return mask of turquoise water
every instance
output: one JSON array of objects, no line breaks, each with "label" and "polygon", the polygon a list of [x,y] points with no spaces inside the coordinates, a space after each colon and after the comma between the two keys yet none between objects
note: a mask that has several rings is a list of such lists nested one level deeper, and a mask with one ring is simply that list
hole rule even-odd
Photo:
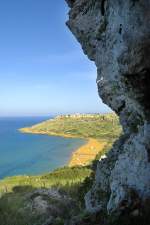
[{"label": "turquoise water", "polygon": [[72,139],[60,137],[49,136],[43,135],[25,134],[19,133],[18,129],[26,126],[30,126],[40,122],[48,118],[31,118],[27,117],[25,118],[0,118],[0,179],[7,176],[20,175],[34,175],[43,173],[51,171],[56,168],[63,166],[68,163],[69,160],[73,151],[80,146],[86,142],[80,139]]}]

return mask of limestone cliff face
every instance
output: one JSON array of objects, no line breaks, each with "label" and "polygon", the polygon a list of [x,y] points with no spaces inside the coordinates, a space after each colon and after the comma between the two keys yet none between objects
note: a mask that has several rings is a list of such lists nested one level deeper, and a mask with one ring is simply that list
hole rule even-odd
[{"label": "limestone cliff face", "polygon": [[[83,50],[91,60],[95,61],[98,73],[97,78],[97,85],[99,94],[105,103],[111,107],[119,116],[125,134],[116,142],[113,148],[104,160],[98,163],[95,181],[92,189],[88,192],[85,198],[86,206],[89,211],[95,212],[105,208],[110,213],[119,210],[123,210],[131,206],[135,209],[146,200],[150,198],[150,0],[128,0],[124,1],[118,0],[66,0],[70,8],[69,17],[67,24],[82,46]],[[137,201],[141,201],[137,206],[133,206]]]}]

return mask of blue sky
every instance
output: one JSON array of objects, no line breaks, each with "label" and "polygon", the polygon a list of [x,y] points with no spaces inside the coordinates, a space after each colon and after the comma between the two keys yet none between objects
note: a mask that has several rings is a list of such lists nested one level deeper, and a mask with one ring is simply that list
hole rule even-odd
[{"label": "blue sky", "polygon": [[56,1],[54,0],[12,0],[14,1],[6,0],[0,2],[0,76],[0,116],[21,116],[30,115],[34,116],[54,114],[64,113],[85,112],[107,112],[109,109],[102,103],[97,94],[96,79],[96,66],[86,58],[82,52],[81,47],[68,29],[65,24],[67,17],[68,8],[63,0]]}]

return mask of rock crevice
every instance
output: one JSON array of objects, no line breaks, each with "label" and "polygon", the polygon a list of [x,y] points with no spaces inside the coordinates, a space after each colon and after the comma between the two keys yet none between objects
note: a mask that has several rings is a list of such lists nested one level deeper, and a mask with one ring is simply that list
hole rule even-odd
[{"label": "rock crevice", "polygon": [[150,27],[150,0],[129,0],[125,1],[115,0],[67,0],[70,8],[69,17],[67,24],[70,29],[81,44],[84,52],[90,59],[94,61],[97,67],[97,80],[98,92],[104,103],[111,107],[119,116],[123,128],[124,134],[114,145],[112,150],[108,153],[107,158],[98,163],[95,181],[92,188],[86,195],[85,200],[87,209],[91,212],[96,212],[102,209],[107,209],[108,213],[124,209],[132,205],[133,197],[133,191],[139,198],[141,203],[150,198],[150,99]]}]

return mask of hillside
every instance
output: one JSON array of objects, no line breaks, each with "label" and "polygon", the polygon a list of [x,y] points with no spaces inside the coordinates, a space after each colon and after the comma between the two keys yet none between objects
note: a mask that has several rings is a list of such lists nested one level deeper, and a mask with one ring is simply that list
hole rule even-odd
[{"label": "hillside", "polygon": [[80,212],[83,206],[84,199],[84,195],[90,186],[92,181],[91,175],[92,171],[89,167],[73,167],[71,168],[66,167],[55,170],[54,172],[37,176],[19,176],[7,178],[0,181],[0,225],[44,225],[51,221],[53,225],[63,225],[65,220],[71,218],[72,215],[75,215]]}]

